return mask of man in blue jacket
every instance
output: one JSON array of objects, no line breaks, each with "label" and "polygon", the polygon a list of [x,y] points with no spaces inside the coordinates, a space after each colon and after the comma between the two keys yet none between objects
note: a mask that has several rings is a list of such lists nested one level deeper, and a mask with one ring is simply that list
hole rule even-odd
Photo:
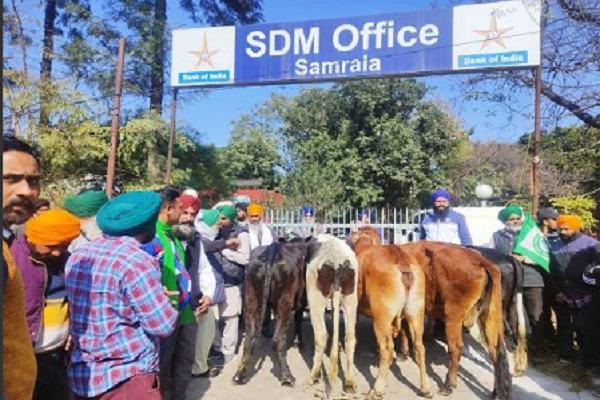
[{"label": "man in blue jacket", "polygon": [[420,224],[420,239],[425,240],[466,245],[472,245],[472,240],[466,224],[465,217],[461,214],[450,209],[450,202],[452,198],[449,192],[443,189],[438,189],[431,193],[432,212],[427,214]]}]

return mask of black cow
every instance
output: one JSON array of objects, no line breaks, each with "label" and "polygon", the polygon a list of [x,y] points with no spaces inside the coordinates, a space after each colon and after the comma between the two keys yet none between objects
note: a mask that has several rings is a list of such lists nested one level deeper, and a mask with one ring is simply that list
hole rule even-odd
[{"label": "black cow", "polygon": [[268,310],[273,310],[275,321],[275,330],[273,340],[273,345],[280,363],[282,373],[280,379],[281,385],[294,386],[295,380],[287,363],[287,333],[292,312],[295,311],[295,332],[302,343],[301,330],[302,313],[306,304],[305,293],[305,280],[306,262],[308,254],[308,239],[294,239],[287,241],[282,239],[268,246],[256,248],[251,252],[249,265],[246,269],[243,295],[245,338],[242,358],[233,379],[235,384],[244,384],[248,381],[246,374],[248,365],[261,329],[262,323]]},{"label": "black cow", "polygon": [[479,252],[489,260],[497,265],[501,273],[502,297],[502,301],[504,317],[504,324],[505,342],[508,350],[515,353],[515,375],[520,375],[524,373],[527,367],[526,338],[526,330],[522,296],[523,274],[523,267],[520,262],[510,255],[506,255],[492,248],[469,246]]}]

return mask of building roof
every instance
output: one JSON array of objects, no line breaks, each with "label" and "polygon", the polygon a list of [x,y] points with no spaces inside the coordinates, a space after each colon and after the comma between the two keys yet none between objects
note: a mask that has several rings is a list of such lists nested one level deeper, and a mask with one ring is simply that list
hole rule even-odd
[{"label": "building roof", "polygon": [[271,190],[259,189],[238,189],[234,194],[234,196],[248,196],[252,202],[263,204],[269,203],[277,207],[281,207],[285,199],[285,196],[277,192]]}]

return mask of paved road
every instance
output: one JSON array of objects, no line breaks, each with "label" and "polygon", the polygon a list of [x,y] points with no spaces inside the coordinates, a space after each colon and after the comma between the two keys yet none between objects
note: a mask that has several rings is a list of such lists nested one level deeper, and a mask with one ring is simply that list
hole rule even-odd
[{"label": "paved road", "polygon": [[[236,359],[226,366],[221,375],[214,378],[197,378],[193,379],[188,392],[190,400],[272,400],[363,399],[375,380],[377,372],[377,359],[375,342],[370,320],[360,317],[357,334],[358,343],[355,360],[357,374],[358,392],[353,395],[344,394],[341,390],[341,380],[331,385],[324,381],[313,387],[303,384],[308,375],[313,353],[312,329],[308,320],[303,322],[303,331],[308,345],[301,351],[295,346],[289,349],[288,356],[289,367],[297,380],[296,386],[292,388],[281,386],[278,381],[279,369],[271,351],[271,340],[261,338],[253,359],[254,371],[250,373],[250,382],[242,386],[233,385],[231,380],[238,362]],[[440,399],[469,400],[474,399],[490,399],[493,383],[492,369],[482,346],[471,337],[467,335],[464,354],[459,372],[458,388],[450,397],[444,397],[436,393],[435,398]],[[513,379],[514,400],[591,400],[594,398],[587,392],[575,393],[569,391],[569,384],[558,379],[546,376],[531,368],[525,376]],[[396,361],[392,366],[388,381],[385,399],[418,399],[416,392],[419,384],[418,371],[415,363],[411,359],[404,361]],[[445,345],[440,340],[426,343],[429,374],[435,391],[442,385],[446,372],[447,359]]]}]

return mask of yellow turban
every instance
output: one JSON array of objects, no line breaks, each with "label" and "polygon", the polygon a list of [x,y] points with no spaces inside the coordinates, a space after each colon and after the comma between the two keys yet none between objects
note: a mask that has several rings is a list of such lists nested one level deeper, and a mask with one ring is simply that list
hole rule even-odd
[{"label": "yellow turban", "polygon": [[582,227],[583,223],[580,217],[575,215],[560,215],[557,220],[557,224],[558,228],[565,227],[566,227],[573,230],[580,230]]},{"label": "yellow turban", "polygon": [[25,232],[28,242],[35,244],[50,246],[71,242],[80,235],[80,220],[66,211],[59,209],[55,209],[43,213],[31,219],[26,223]]},{"label": "yellow turban", "polygon": [[262,216],[264,212],[264,207],[259,204],[255,203],[251,203],[249,206],[248,204],[247,213],[250,216],[256,216],[254,215]]}]

